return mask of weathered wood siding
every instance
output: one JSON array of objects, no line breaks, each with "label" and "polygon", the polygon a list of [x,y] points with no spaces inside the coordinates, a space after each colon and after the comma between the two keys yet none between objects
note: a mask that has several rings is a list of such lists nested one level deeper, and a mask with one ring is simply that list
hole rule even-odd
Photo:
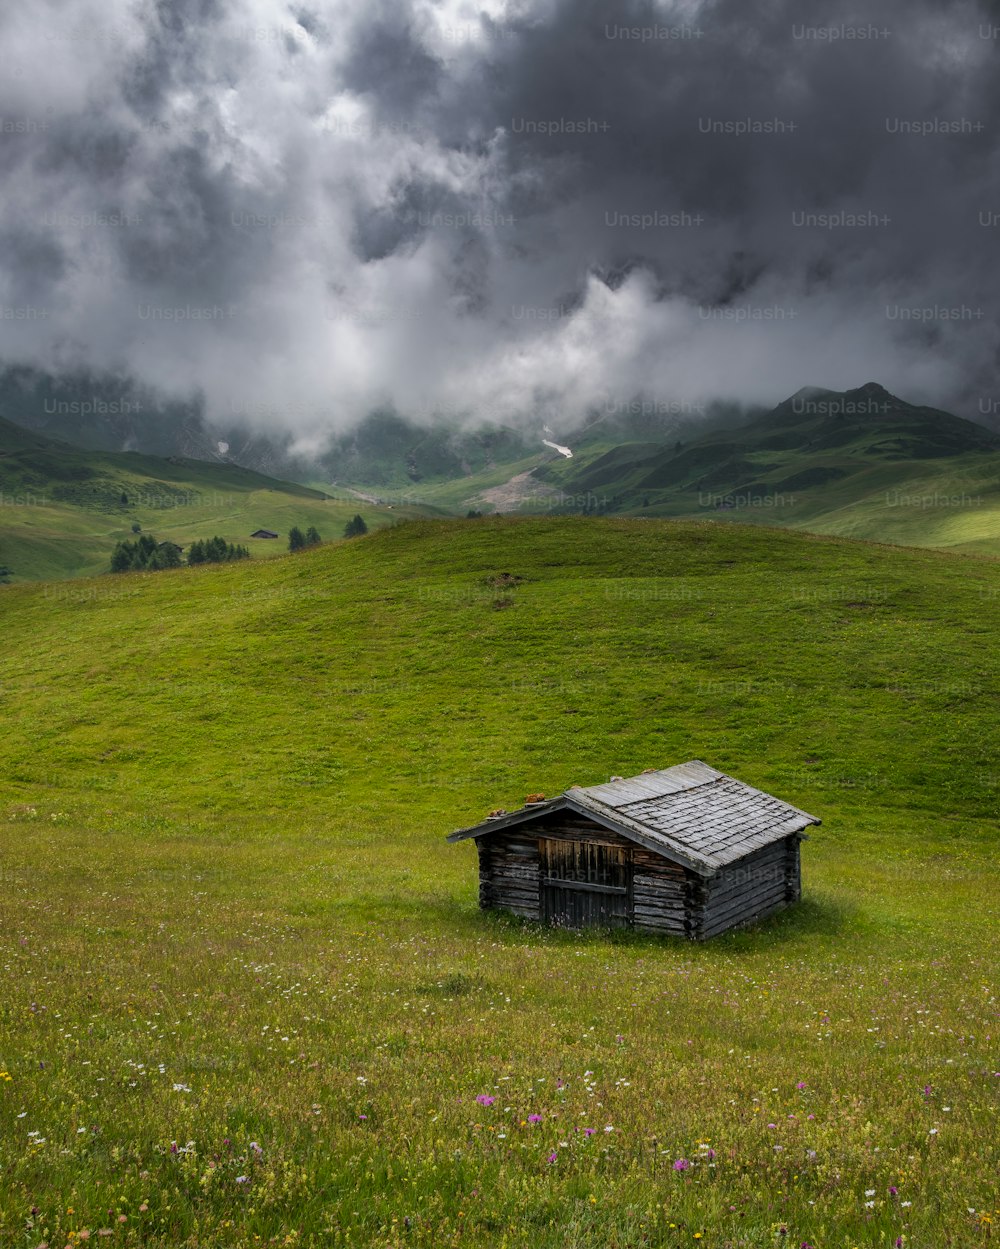
[{"label": "weathered wood siding", "polygon": [[540,920],[540,859],[538,838],[532,829],[523,827],[486,836],[478,840],[480,875],[480,906],[484,908],[503,908],[525,918]]},{"label": "weathered wood siding", "polygon": [[599,844],[594,840],[558,836],[559,830],[554,830],[553,834],[540,840],[542,876],[541,881],[541,912],[545,922],[566,927],[613,926],[628,925],[631,921],[631,884],[632,878],[631,847]]},{"label": "weathered wood siding", "polygon": [[484,908],[502,908],[526,918],[543,919],[542,872],[543,845],[548,840],[611,848],[630,853],[633,843],[593,821],[573,813],[561,812],[547,815],[520,827],[486,834],[477,840],[480,872],[480,905]]},{"label": "weathered wood siding", "polygon": [[480,869],[480,905],[484,908],[503,908],[525,918],[572,925],[627,923],[642,931],[703,940],[759,919],[801,897],[799,835],[792,835],[743,858],[708,879],[574,812],[555,812],[515,828],[488,833],[477,839]]},{"label": "weathered wood siding", "polygon": [[757,920],[798,899],[801,893],[799,862],[799,836],[791,836],[751,854],[727,867],[705,882],[703,907],[693,935],[706,940],[730,928]]},{"label": "weathered wood siding", "polygon": [[653,933],[665,933],[685,936],[690,922],[688,871],[660,855],[641,846],[635,846],[633,850],[633,923],[638,930]]}]

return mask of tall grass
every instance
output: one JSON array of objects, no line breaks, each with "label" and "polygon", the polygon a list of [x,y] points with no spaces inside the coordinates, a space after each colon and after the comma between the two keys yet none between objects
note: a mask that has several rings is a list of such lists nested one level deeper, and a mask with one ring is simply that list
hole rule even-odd
[{"label": "tall grass", "polygon": [[[116,578],[127,598],[55,598],[35,586],[5,590],[5,732],[0,748],[0,1244],[474,1246],[970,1246],[990,1243],[996,1211],[997,996],[996,737],[998,570],[994,563],[739,527],[619,521],[484,521],[409,525],[291,559]],[[803,848],[804,903],[760,926],[705,944],[545,930],[477,911],[474,851],[442,839],[492,806],[698,756],[824,818]],[[498,592],[499,572],[524,578]]]}]

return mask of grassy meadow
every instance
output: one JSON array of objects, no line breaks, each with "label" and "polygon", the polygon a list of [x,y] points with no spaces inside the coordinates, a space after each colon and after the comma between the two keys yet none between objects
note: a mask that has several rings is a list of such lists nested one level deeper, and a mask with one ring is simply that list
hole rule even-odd
[{"label": "grassy meadow", "polygon": [[[962,1249],[996,1242],[1000,1071],[998,869],[1000,563],[985,558],[881,546],[747,525],[587,518],[416,521],[280,560],[0,589],[5,648],[0,685],[0,1245],[215,1247],[659,1246]],[[499,805],[698,757],[822,818],[803,847],[803,903],[755,928],[705,943],[549,930],[478,912],[475,849],[443,838]]]},{"label": "grassy meadow", "polygon": [[[183,546],[218,535],[229,543],[247,545],[256,559],[286,553],[289,529],[315,526],[326,541],[341,537],[347,521],[359,511],[370,528],[426,513],[425,509],[402,506],[393,510],[372,505],[349,494],[275,479],[232,463],[86,450],[57,443],[0,419],[0,566],[9,568],[14,582],[95,576],[107,571],[117,542],[134,539],[133,524],[162,541],[169,540]],[[279,539],[254,539],[249,536],[260,528],[278,532]]]}]

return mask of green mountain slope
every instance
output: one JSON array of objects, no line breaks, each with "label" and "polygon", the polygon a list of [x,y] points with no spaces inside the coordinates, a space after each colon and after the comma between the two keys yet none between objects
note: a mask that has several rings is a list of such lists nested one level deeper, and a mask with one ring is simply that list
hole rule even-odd
[{"label": "green mountain slope", "polygon": [[[132,537],[132,524],[181,545],[219,533],[225,540],[250,546],[254,556],[270,556],[284,551],[290,527],[315,525],[325,539],[339,537],[348,518],[360,510],[369,525],[390,523],[398,515],[418,515],[422,509],[390,511],[342,494],[340,500],[298,483],[280,481],[231,463],[85,450],[44,437],[0,418],[0,562],[12,570],[15,581],[92,575],[106,570],[116,541]],[[259,528],[279,532],[279,540],[251,540],[250,535]]]},{"label": "green mountain slope", "polygon": [[718,424],[706,433],[675,431],[658,440],[607,441],[607,430],[588,430],[577,440],[567,435],[575,455],[570,460],[551,453],[513,465],[507,479],[500,472],[428,486],[420,496],[426,501],[461,509],[588,512],[667,517],[738,518],[743,521],[892,542],[1000,554],[1000,437],[984,427],[937,409],[911,405],[873,383],[844,393],[808,388],[745,424]]},{"label": "green mountain slope", "polygon": [[[0,1241],[76,1245],[81,1228],[152,1246],[263,1244],[534,1246],[596,1245],[803,1244],[865,1244],[987,1245],[995,1192],[997,861],[1000,564],[972,557],[882,547],[750,526],[640,520],[494,518],[404,525],[296,557],[177,571],[2,590],[5,650],[0,768],[0,923],[5,996],[0,1016]],[[804,903],[759,927],[697,948],[675,942],[538,930],[478,913],[475,851],[443,839],[497,805],[699,756],[823,818],[803,849]]]}]

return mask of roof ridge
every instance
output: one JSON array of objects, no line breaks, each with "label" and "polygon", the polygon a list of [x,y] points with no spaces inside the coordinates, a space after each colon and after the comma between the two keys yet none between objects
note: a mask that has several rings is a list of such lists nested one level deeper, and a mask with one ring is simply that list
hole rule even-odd
[{"label": "roof ridge", "polygon": [[[592,786],[573,786],[548,802],[490,818],[480,824],[451,834],[449,840],[480,836],[489,831],[499,831],[568,806],[591,817],[635,841],[707,875],[753,851],[793,834],[804,835],[805,828],[821,820],[780,798],[698,760],[676,765],[676,786],[661,788],[654,783],[643,793],[642,779],[654,780],[650,773]],[[713,774],[692,780],[682,769],[695,764]],[[713,787],[721,789],[718,798],[708,793]],[[653,770],[662,774],[675,768]]]}]

